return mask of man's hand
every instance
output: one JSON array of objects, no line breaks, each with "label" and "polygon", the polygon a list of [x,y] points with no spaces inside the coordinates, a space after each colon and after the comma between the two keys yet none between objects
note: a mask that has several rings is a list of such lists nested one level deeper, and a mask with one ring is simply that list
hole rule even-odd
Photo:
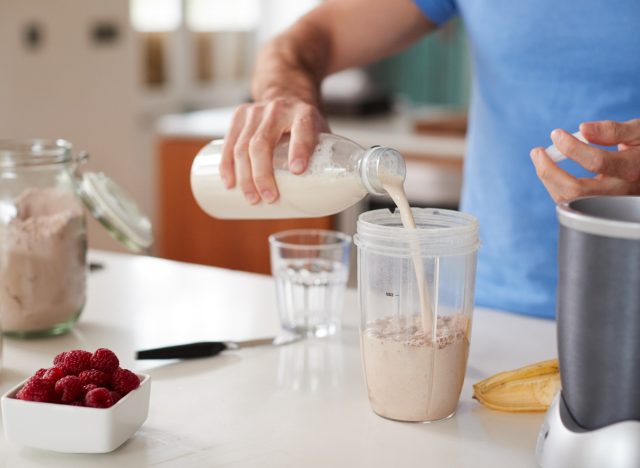
[{"label": "man's hand", "polygon": [[262,48],[257,60],[252,85],[252,94],[256,103],[240,106],[233,116],[232,123],[225,140],[221,165],[221,175],[227,188],[238,186],[250,203],[273,202],[278,198],[278,190],[273,175],[272,152],[279,139],[287,133],[291,137],[288,159],[290,172],[297,174],[304,172],[317,141],[318,133],[328,130],[328,126],[320,111],[320,85],[323,78],[329,74],[349,67],[367,64],[406,47],[437,26],[423,15],[413,0],[335,0],[323,2]]},{"label": "man's hand", "polygon": [[319,132],[329,130],[324,118],[316,107],[297,98],[276,98],[269,101],[243,105],[237,108],[232,119],[232,123],[224,143],[220,170],[226,188],[232,188],[237,184],[248,202],[254,204],[262,200],[268,203],[275,201],[278,197],[277,187],[273,176],[272,155],[275,146],[284,134],[291,134],[288,157],[289,169],[293,174],[300,174],[305,171],[309,159],[316,145]]},{"label": "man's hand", "polygon": [[583,143],[564,130],[556,129],[550,135],[559,151],[591,172],[598,174],[592,178],[576,178],[558,167],[540,147],[531,150],[531,156],[539,177],[554,200],[559,203],[583,196],[600,195],[633,195],[640,194],[640,118],[625,122],[601,121],[580,124],[580,131],[590,143],[606,146],[617,145],[617,151],[609,151]]}]

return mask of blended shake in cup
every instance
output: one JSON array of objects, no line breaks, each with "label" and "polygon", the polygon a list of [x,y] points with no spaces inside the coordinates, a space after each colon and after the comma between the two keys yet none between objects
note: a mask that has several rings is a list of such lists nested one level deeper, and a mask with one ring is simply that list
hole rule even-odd
[{"label": "blended shake in cup", "polygon": [[360,215],[355,240],[358,250],[358,274],[361,316],[361,340],[365,374],[370,402],[373,410],[382,417],[402,421],[428,422],[448,418],[454,414],[463,384],[469,348],[475,279],[476,255],[478,244],[478,223],[474,217],[456,211],[413,208],[412,212],[416,228],[404,228],[399,212],[392,213],[388,210],[376,210]]}]

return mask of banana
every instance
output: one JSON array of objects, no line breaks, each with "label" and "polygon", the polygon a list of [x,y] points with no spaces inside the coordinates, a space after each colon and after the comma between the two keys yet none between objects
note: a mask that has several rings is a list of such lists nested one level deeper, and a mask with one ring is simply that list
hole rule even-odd
[{"label": "banana", "polygon": [[552,359],[509,371],[499,373],[473,385],[474,392],[473,397],[486,407],[496,410],[511,412],[525,412],[546,411],[559,390],[561,386],[558,359]]}]

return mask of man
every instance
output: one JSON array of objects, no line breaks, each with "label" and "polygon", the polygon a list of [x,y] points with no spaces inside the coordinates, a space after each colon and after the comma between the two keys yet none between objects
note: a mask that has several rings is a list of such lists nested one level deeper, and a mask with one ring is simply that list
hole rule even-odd
[{"label": "man", "polygon": [[[363,65],[401,50],[456,15],[460,15],[468,31],[475,68],[461,209],[479,217],[482,245],[479,256],[476,296],[478,305],[552,318],[555,308],[557,226],[554,205],[544,190],[544,186],[556,202],[588,194],[640,194],[640,119],[630,120],[640,115],[640,3],[636,0],[559,0],[375,0],[327,0],[265,46],[258,57],[252,91],[256,103],[238,107],[224,147],[222,174],[228,188],[237,184],[251,203],[272,203],[279,195],[272,174],[271,151],[283,133],[291,133],[289,168],[295,175],[304,172],[318,133],[328,129],[321,112],[319,86],[324,76],[348,67]],[[555,128],[550,138],[571,161],[555,165],[538,145],[549,145],[548,134]],[[582,143],[569,134],[579,128],[591,144],[619,146],[611,152]]]}]

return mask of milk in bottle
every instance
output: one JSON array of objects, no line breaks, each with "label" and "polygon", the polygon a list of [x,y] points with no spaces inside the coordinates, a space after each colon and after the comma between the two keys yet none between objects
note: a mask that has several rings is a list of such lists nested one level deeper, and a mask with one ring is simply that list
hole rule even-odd
[{"label": "milk in bottle", "polygon": [[191,170],[191,186],[196,201],[203,210],[213,217],[227,219],[264,219],[318,217],[335,214],[358,202],[368,193],[379,195],[386,194],[381,174],[392,174],[404,181],[405,167],[401,154],[391,148],[377,147],[366,149],[346,138],[331,134],[320,134],[317,145],[305,173],[298,175],[290,173],[288,167],[288,141],[284,141],[276,146],[273,157],[274,175],[280,194],[279,200],[271,204],[261,202],[251,206],[237,185],[232,189],[226,189],[220,175],[220,166],[223,140],[215,140],[204,147],[195,158]]}]

